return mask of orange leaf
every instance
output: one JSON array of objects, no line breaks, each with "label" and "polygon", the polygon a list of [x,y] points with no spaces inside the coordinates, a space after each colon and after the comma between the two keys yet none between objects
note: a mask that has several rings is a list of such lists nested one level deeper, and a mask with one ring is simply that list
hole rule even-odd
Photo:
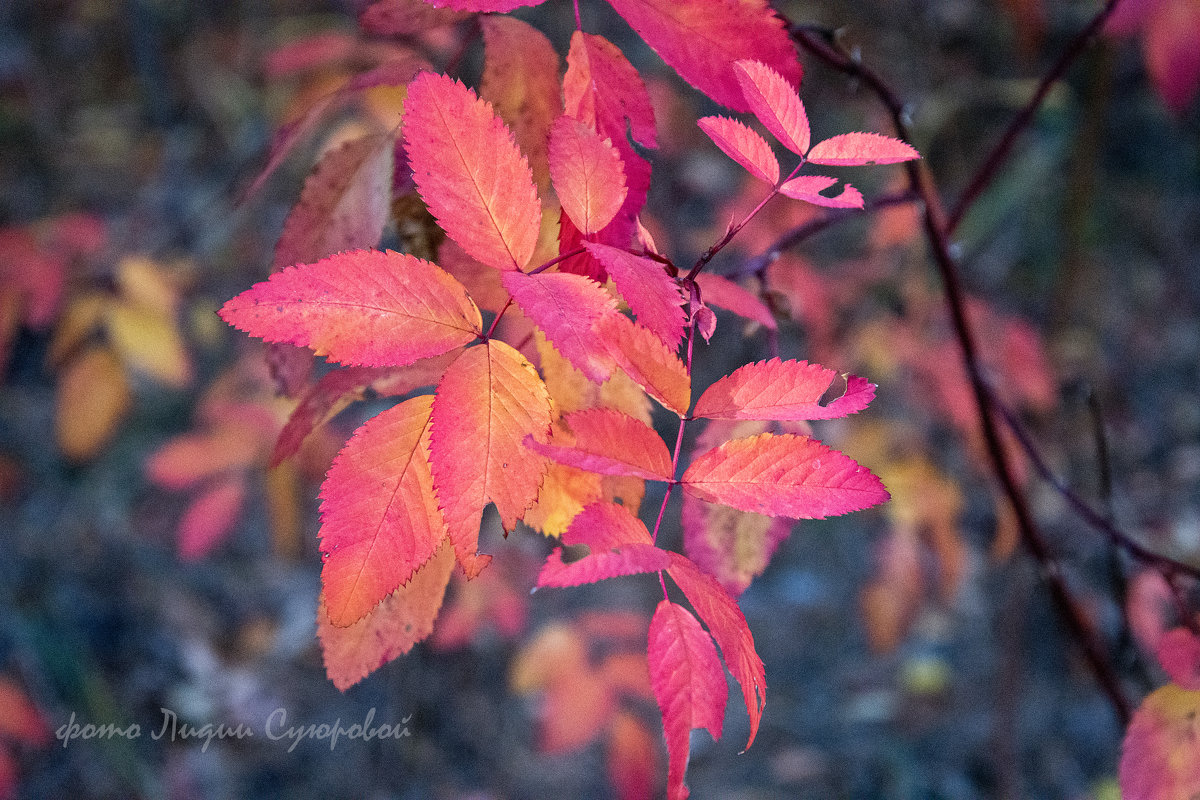
[{"label": "orange leaf", "polygon": [[540,232],[541,210],[528,161],[518,148],[511,132],[496,114],[491,104],[478,98],[474,91],[448,76],[425,72],[411,82],[405,108],[404,131],[405,147],[418,191],[441,226],[471,257],[499,269],[523,269],[533,254]]},{"label": "orange leaf", "polygon": [[606,747],[605,760],[608,773],[619,800],[650,800],[654,797],[658,773],[657,736],[652,736],[646,725],[630,712],[618,711],[612,719]]},{"label": "orange leaf", "polygon": [[314,263],[285,269],[228,301],[220,311],[222,318],[236,327],[269,342],[285,342],[312,348],[317,353],[349,365],[400,366],[443,353],[469,342],[481,333],[481,314],[460,283],[435,264],[392,251],[359,250],[342,253]]},{"label": "orange leaf", "polygon": [[253,434],[259,432],[246,424],[229,423],[207,433],[185,433],[173,438],[152,454],[146,461],[146,475],[156,485],[169,489],[183,489],[195,484],[207,477],[251,466],[259,459],[263,446],[262,438]]},{"label": "orange leaf", "polygon": [[737,120],[719,116],[700,118],[696,123],[722,151],[749,171],[751,175],[772,185],[779,180],[780,171],[778,162],[769,144],[756,132]]},{"label": "orange leaf", "polygon": [[663,406],[681,416],[686,415],[691,396],[690,376],[685,365],[653,332],[632,322],[624,315],[614,314],[603,320],[596,333],[609,344],[609,350],[621,368]]},{"label": "orange leaf", "polygon": [[492,103],[496,112],[512,129],[516,143],[529,160],[535,185],[542,193],[549,187],[550,175],[548,166],[547,141],[552,123],[562,112],[559,56],[546,36],[529,24],[513,17],[488,15],[478,18],[484,41],[484,67],[480,82],[480,97]]},{"label": "orange leaf", "polygon": [[800,82],[801,72],[794,48],[780,18],[775,15],[765,0],[721,0],[608,0],[611,4],[657,53],[688,82],[717,102],[738,111],[749,110],[731,66],[740,59],[754,59],[766,63],[794,85]]},{"label": "orange leaf", "polygon": [[495,504],[505,530],[510,530],[535,499],[548,463],[543,456],[523,446],[526,435],[544,441],[548,436],[552,417],[549,393],[531,364],[512,347],[495,339],[466,350],[447,370],[437,388],[432,413],[432,471],[458,561],[468,576],[478,574],[490,557],[480,558],[476,552],[482,510],[489,500]]},{"label": "orange leaf", "polygon": [[409,581],[414,571],[431,558],[446,535],[446,525],[434,493],[429,463],[430,417],[433,395],[418,395],[379,414],[359,428],[334,460],[321,491],[321,540],[323,593],[331,625],[345,627],[362,618],[388,594]]},{"label": "orange leaf", "polygon": [[781,144],[798,155],[803,155],[808,151],[810,143],[810,130],[806,112],[794,86],[768,65],[752,60],[741,60],[734,64],[734,73],[744,97],[752,112]]},{"label": "orange leaf", "polygon": [[667,796],[673,800],[681,800],[689,795],[684,779],[688,760],[690,731],[695,728],[705,728],[716,741],[721,735],[728,690],[724,673],[711,637],[688,610],[664,599],[659,603],[650,625],[648,637],[648,661],[653,691],[662,714],[669,755]]},{"label": "orange leaf", "polygon": [[889,495],[877,477],[845,455],[811,438],[796,435],[763,433],[749,438],[732,440],[702,454],[693,461],[682,478],[684,490],[704,500],[732,506],[744,511],[794,518],[819,519],[863,509],[888,500]]},{"label": "orange leaf", "polygon": [[57,389],[55,427],[57,444],[70,461],[81,462],[93,458],[115,433],[117,427],[128,411],[131,403],[131,390],[118,358],[107,348],[97,346],[83,352],[63,369]]},{"label": "orange leaf", "polygon": [[606,226],[621,208],[627,195],[623,162],[618,151],[609,138],[603,137],[587,125],[569,116],[563,116],[556,121],[550,132],[549,148],[550,170],[555,189],[564,211],[584,235],[596,233]]},{"label": "orange leaf", "polygon": [[782,361],[777,358],[743,366],[711,385],[698,399],[693,415],[699,417],[730,419],[797,420],[833,419],[863,410],[874,397],[875,386],[856,376],[848,376],[845,390],[839,397],[824,405],[819,403],[838,375],[835,371],[816,364],[792,360]]},{"label": "orange leaf", "polygon": [[344,691],[374,670],[410,650],[414,644],[429,635],[442,604],[445,591],[454,563],[453,548],[444,544],[413,576],[409,582],[389,595],[368,615],[349,627],[336,627],[329,622],[323,596],[317,612],[318,637],[321,643],[327,675],[337,688]]}]

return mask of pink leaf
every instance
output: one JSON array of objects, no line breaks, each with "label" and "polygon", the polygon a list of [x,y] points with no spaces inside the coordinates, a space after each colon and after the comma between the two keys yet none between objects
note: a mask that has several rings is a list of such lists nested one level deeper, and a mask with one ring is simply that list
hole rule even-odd
[{"label": "pink leaf", "polygon": [[220,311],[220,316],[235,327],[269,342],[283,342],[312,348],[316,353],[350,365],[400,366],[449,351],[474,339],[482,332],[480,312],[459,282],[435,264],[396,252],[359,250],[341,253],[312,264],[289,267],[228,301]]},{"label": "pink leaf", "polygon": [[563,356],[592,381],[600,383],[608,379],[613,365],[604,343],[595,332],[596,325],[604,318],[616,315],[616,302],[597,282],[581,275],[545,272],[533,275],[513,271],[502,274],[502,283],[520,308]]},{"label": "pink leaf", "polygon": [[848,376],[845,393],[823,406],[820,401],[838,375],[835,371],[816,364],[794,360],[782,361],[778,358],[743,366],[711,385],[697,401],[693,415],[699,417],[729,419],[814,420],[838,418],[865,409],[874,396],[875,386],[856,376]]},{"label": "pink leaf", "polygon": [[746,748],[751,746],[757,733],[765,702],[765,670],[755,648],[753,638],[745,618],[737,604],[713,577],[703,572],[685,557],[676,553],[670,553],[671,564],[669,574],[685,595],[720,647],[726,666],[742,688],[744,702],[750,719],[750,733]]},{"label": "pink leaf", "polygon": [[1192,631],[1185,627],[1179,627],[1169,631],[1162,636],[1156,648],[1156,653],[1160,663],[1175,684],[1189,690],[1200,690],[1200,639]]},{"label": "pink leaf", "polygon": [[488,265],[507,270],[524,268],[535,250],[541,223],[541,209],[528,162],[517,146],[510,131],[495,113],[491,104],[478,98],[474,91],[448,76],[424,72],[410,83],[405,104],[404,133],[406,151],[419,192],[441,227],[471,256]]},{"label": "pink leaf", "polygon": [[920,158],[919,153],[905,142],[875,133],[855,132],[835,136],[815,144],[807,154],[807,161],[815,164],[851,166],[856,165],[897,163]]},{"label": "pink leaf", "polygon": [[1200,792],[1200,738],[1196,734],[1197,719],[1200,715],[1200,692],[1184,689],[1174,684],[1167,684],[1148,695],[1133,716],[1125,735],[1119,769],[1119,783],[1123,800],[1179,800],[1196,797]]},{"label": "pink leaf", "polygon": [[688,610],[667,600],[659,603],[649,627],[647,656],[653,692],[662,714],[669,758],[667,795],[672,800],[688,797],[688,790],[684,782],[689,753],[689,737],[692,729],[705,728],[715,740],[720,738],[728,692],[725,676],[711,637]]},{"label": "pink leaf", "polygon": [[684,551],[700,568],[717,579],[725,590],[734,596],[740,595],[750,585],[751,581],[765,570],[774,552],[791,531],[793,523],[789,520],[744,512],[727,506],[708,503],[685,492],[681,517]]},{"label": "pink leaf", "polygon": [[649,258],[638,256],[621,249],[598,243],[584,242],[584,246],[606,269],[617,289],[637,318],[638,323],[651,331],[671,350],[677,348],[683,336],[687,321],[682,292],[677,281],[667,274],[662,263]]},{"label": "pink leaf", "polygon": [[631,544],[653,545],[653,540],[645,525],[625,507],[612,502],[600,501],[587,506],[576,516],[563,536],[563,542],[568,545],[587,545],[593,553],[609,550]]},{"label": "pink leaf", "polygon": [[794,86],[773,69],[765,64],[751,60],[740,60],[734,66],[734,73],[750,109],[774,137],[787,148],[798,155],[804,155],[810,147],[810,129],[806,112]]},{"label": "pink leaf", "polygon": [[598,408],[578,411],[565,416],[565,421],[576,439],[572,446],[562,446],[542,444],[530,439],[525,444],[555,461],[592,472],[608,475],[627,475],[647,480],[670,481],[672,476],[672,459],[666,445],[658,434],[643,422],[613,409]]},{"label": "pink leaf", "polygon": [[799,85],[801,73],[794,49],[781,20],[764,0],[739,0],[733,2],[706,0],[608,0],[617,11],[660,56],[688,82],[720,104],[738,111],[749,110],[731,66],[740,59],[753,59],[766,63],[794,85]]},{"label": "pink leaf", "polygon": [[790,197],[823,207],[838,208],[863,208],[864,200],[860,192],[848,184],[844,186],[842,192],[836,196],[830,197],[819,193],[835,183],[836,179],[824,176],[799,176],[783,183],[779,188],[780,193]]},{"label": "pink leaf", "polygon": [[699,119],[696,123],[724,153],[739,163],[755,177],[773,185],[779,180],[779,165],[768,143],[757,133],[739,121],[721,116],[712,116]]},{"label": "pink leaf", "polygon": [[178,529],[178,549],[180,557],[185,560],[196,560],[204,557],[228,537],[241,512],[246,492],[246,476],[240,473],[225,478],[208,488],[187,507]]},{"label": "pink leaf", "polygon": [[625,544],[616,549],[593,553],[571,563],[563,563],[561,559],[562,548],[555,548],[548,557],[537,579],[537,587],[561,588],[581,585],[615,577],[655,572],[665,569],[670,565],[669,553],[652,545],[640,544]]},{"label": "pink leaf", "polygon": [[756,322],[771,330],[777,330],[777,323],[769,308],[754,294],[729,279],[709,273],[702,273],[696,277],[696,282],[701,288],[703,301],[708,304],[731,311],[737,315]]},{"label": "pink leaf", "polygon": [[729,505],[744,511],[794,518],[818,519],[871,507],[890,498],[878,477],[843,454],[809,437],[764,433],[752,437],[729,441],[697,457],[685,472],[682,481],[685,490],[706,501]]},{"label": "pink leaf", "polygon": [[620,154],[609,138],[603,137],[585,124],[569,116],[563,116],[556,121],[550,130],[549,159],[551,178],[564,211],[584,235],[596,233],[607,225],[621,208],[627,195],[623,163]]}]

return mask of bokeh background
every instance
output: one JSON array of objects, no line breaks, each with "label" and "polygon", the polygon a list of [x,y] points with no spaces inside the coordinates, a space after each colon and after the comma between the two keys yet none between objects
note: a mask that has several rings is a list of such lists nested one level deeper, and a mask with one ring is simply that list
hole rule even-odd
[{"label": "bokeh background", "polygon": [[[653,701],[629,696],[593,735],[570,730],[555,740],[545,721],[578,713],[552,687],[564,670],[600,674],[615,655],[634,653],[657,591],[652,581],[611,581],[576,591],[527,592],[549,543],[526,531],[502,541],[493,523],[482,539],[499,558],[484,580],[453,585],[435,637],[342,694],[326,679],[313,623],[319,586],[316,495],[327,462],[354,426],[390,402],[369,397],[335,417],[293,462],[268,470],[269,451],[294,402],[277,398],[261,349],[214,316],[221,303],[269,274],[275,240],[322,146],[386,121],[398,100],[384,92],[327,120],[250,199],[239,202],[279,130],[364,65],[355,4],[304,0],[10,0],[0,5],[0,361],[0,793],[22,798],[527,798],[612,796],[613,763],[665,760],[659,742],[613,731],[656,725]],[[860,373],[881,386],[871,411],[816,431],[882,475],[896,498],[888,508],[797,526],[741,600],[769,678],[766,714],[755,746],[742,754],[748,722],[735,699],[720,743],[696,733],[688,781],[699,798],[1113,798],[1122,729],[1060,621],[989,480],[938,285],[909,204],[830,227],[786,254],[771,285],[780,353]],[[1186,0],[1159,0],[1087,50],[1052,94],[954,238],[993,381],[1066,482],[1141,543],[1200,565],[1200,106],[1189,90],[1187,50],[1169,47],[1200,16]],[[888,80],[907,108],[917,147],[951,203],[1056,55],[1099,7],[1089,0],[783,2],[789,18],[827,30]],[[647,221],[665,252],[687,264],[763,194],[695,128],[694,119],[717,110],[664,67],[611,12],[587,0],[584,25],[618,43],[645,75],[656,103],[661,139]],[[1168,615],[1165,585],[1070,514],[1060,496],[1028,469],[1024,486],[1078,601],[1098,628],[1132,698],[1165,680],[1144,646]],[[871,93],[804,54],[804,98],[817,133],[890,129]],[[722,311],[716,337],[697,354],[701,384],[770,352],[765,329]],[[817,212],[777,199],[713,266],[729,275]],[[269,741],[263,727],[277,708],[294,724],[400,723],[408,736],[376,741]],[[166,708],[188,725],[246,725],[254,738],[155,739]],[[569,3],[520,10],[564,52],[574,21]],[[72,721],[140,726],[141,734],[61,741],[53,732]],[[869,198],[901,192],[900,171],[846,172]],[[479,75],[479,42],[465,48],[463,75]],[[435,55],[457,48],[450,34],[421,44]]]}]

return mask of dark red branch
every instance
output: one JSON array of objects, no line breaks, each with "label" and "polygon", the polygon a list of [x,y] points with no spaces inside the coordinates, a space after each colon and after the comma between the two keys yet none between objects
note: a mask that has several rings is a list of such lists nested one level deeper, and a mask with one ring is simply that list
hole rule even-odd
[{"label": "dark red branch", "polygon": [[[924,201],[924,227],[946,294],[951,319],[980,416],[980,424],[993,471],[1013,509],[1022,540],[1037,562],[1055,603],[1073,636],[1080,645],[1091,670],[1107,695],[1123,725],[1128,725],[1132,711],[1102,641],[1073,597],[1060,564],[1037,525],[1015,477],[1009,457],[994,419],[975,340],[966,315],[966,300],[956,261],[952,255],[945,218],[933,177],[919,162],[907,162],[906,167],[911,189]],[[875,72],[806,29],[793,27],[792,35],[801,46],[834,68],[855,78],[870,89],[889,110],[898,137],[911,143],[911,134],[905,117],[904,106],[889,85]]]}]

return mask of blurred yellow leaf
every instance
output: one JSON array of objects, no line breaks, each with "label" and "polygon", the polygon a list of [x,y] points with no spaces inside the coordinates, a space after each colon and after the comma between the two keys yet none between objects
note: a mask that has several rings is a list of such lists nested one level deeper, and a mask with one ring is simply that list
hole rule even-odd
[{"label": "blurred yellow leaf", "polygon": [[114,348],[123,362],[132,369],[145,373],[155,380],[173,388],[184,388],[192,379],[192,367],[182,337],[173,317],[156,310],[127,303],[115,303],[107,309],[105,316],[106,328]]}]

